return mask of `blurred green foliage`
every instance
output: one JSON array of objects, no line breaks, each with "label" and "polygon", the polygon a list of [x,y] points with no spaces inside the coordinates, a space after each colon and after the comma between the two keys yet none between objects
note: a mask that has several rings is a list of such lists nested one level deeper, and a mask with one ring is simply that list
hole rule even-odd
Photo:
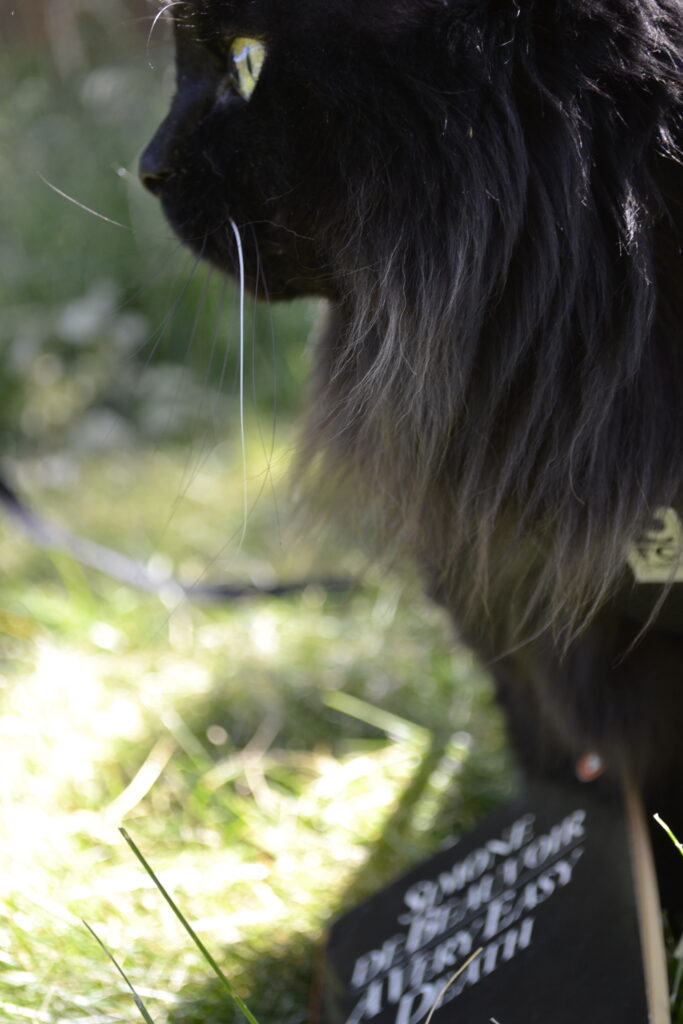
[{"label": "blurred green foliage", "polygon": [[[24,0],[22,30],[5,36],[7,46],[0,65],[0,436],[1,452],[117,447],[132,434],[147,439],[182,439],[206,428],[206,408],[224,415],[223,396],[234,395],[237,372],[237,320],[234,289],[184,251],[171,234],[154,199],[143,191],[136,178],[136,159],[165,111],[174,85],[168,27],[161,21],[149,35],[156,4],[94,0]],[[291,409],[298,401],[311,309],[303,304],[274,309],[251,305],[247,333],[247,398],[260,409]],[[0,17],[0,29],[10,28],[7,10]],[[117,227],[81,207],[124,225]]]},{"label": "blurred green foliage", "polygon": [[[329,915],[373,890],[459,829],[467,828],[507,793],[512,782],[487,678],[411,580],[366,569],[365,554],[349,548],[323,553],[309,535],[294,543],[280,514],[281,484],[291,443],[286,419],[299,404],[312,306],[248,307],[247,360],[249,515],[246,529],[239,438],[226,437],[238,373],[235,289],[195,263],[173,238],[154,199],[143,191],[134,174],[138,155],[163,115],[173,88],[172,55],[163,18],[151,34],[155,0],[13,0],[0,6],[0,392],[0,454],[17,457],[18,481],[34,504],[78,531],[187,580],[230,577],[267,582],[343,570],[365,577],[365,586],[346,596],[326,595],[313,587],[289,599],[204,608],[137,592],[40,550],[9,527],[0,532],[0,765],[4,786],[0,828],[0,1024],[20,1021],[101,1023],[135,1019],[129,994],[78,919],[88,917],[121,961],[156,1018],[179,1024],[226,1024],[235,1014],[124,849],[115,825],[125,819],[263,1024],[303,1024],[307,1019],[319,938]],[[284,412],[277,443],[253,425]],[[402,736],[377,726],[378,710],[403,719]]]}]

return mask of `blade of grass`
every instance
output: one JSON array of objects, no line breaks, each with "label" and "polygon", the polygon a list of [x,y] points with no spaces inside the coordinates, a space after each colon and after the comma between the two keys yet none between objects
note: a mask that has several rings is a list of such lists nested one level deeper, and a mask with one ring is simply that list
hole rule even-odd
[{"label": "blade of grass", "polygon": [[84,919],[82,922],[112,963],[130,991],[137,1007],[146,1024],[155,1024],[126,974],[114,956],[90,925]]},{"label": "blade of grass", "polygon": [[468,957],[458,970],[457,969],[439,991],[425,1020],[425,1024],[431,1024],[432,1019],[442,1000],[446,993],[458,978],[483,951],[483,947],[480,947]]},{"label": "blade of grass", "polygon": [[210,966],[234,1002],[250,1024],[260,1024],[241,998],[235,991],[232,985],[216,961],[175,903],[125,828],[120,828],[120,832],[129,847],[145,871],[152,880],[168,905],[206,961]]},{"label": "blade of grass", "polygon": [[661,826],[669,837],[680,854],[683,855],[683,842],[679,841],[665,821],[661,818],[659,814],[655,813],[653,816],[655,821]]},{"label": "blade of grass", "polygon": [[430,738],[429,730],[417,724],[407,720],[345,692],[339,691],[333,691],[324,695],[324,702],[329,707],[372,726],[386,733],[389,737],[398,741],[406,741],[414,743],[427,744]]}]

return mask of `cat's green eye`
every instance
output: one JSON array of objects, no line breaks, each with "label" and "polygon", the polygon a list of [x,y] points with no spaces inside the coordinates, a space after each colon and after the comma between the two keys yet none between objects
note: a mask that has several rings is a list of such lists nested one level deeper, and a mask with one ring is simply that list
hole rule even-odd
[{"label": "cat's green eye", "polygon": [[237,91],[244,100],[248,100],[251,96],[258,81],[265,60],[266,50],[263,43],[254,39],[240,37],[233,40],[230,47],[230,52],[235,71],[235,79]]}]

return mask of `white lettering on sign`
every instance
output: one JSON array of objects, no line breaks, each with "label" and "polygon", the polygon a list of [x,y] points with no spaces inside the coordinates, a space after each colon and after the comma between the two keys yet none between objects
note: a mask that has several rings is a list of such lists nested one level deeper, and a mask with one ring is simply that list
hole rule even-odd
[{"label": "white lettering on sign", "polygon": [[389,1007],[395,1012],[395,1024],[416,1024],[424,1018],[456,970],[476,950],[481,950],[447,989],[439,1005],[447,1003],[532,945],[536,909],[572,882],[575,867],[584,850],[586,812],[578,808],[543,834],[534,834],[535,815],[525,815],[433,879],[427,879],[411,884],[404,894],[405,912],[397,916],[397,931],[380,946],[356,958],[350,983],[358,998],[345,1024],[361,1024],[374,1018]]}]

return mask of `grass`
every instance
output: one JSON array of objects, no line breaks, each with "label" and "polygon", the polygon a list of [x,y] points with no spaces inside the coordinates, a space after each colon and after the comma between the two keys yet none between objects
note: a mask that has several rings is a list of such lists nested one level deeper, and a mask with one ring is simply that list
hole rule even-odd
[{"label": "grass", "polygon": [[[235,1012],[151,882],[135,863],[117,829],[122,822],[261,1024],[307,1021],[318,943],[330,916],[342,905],[371,891],[427,851],[454,827],[467,826],[505,794],[500,722],[490,703],[487,682],[466,651],[452,647],[450,629],[436,610],[421,600],[417,584],[394,576],[371,575],[365,587],[348,595],[328,595],[315,589],[284,599],[199,607],[144,595],[40,551],[7,527],[0,542],[0,565],[3,571],[1,760],[4,783],[0,869],[3,879],[0,928],[0,1021],[130,1021],[131,995],[80,920],[85,918],[122,967],[155,1022],[232,1021]],[[21,482],[34,503],[87,534],[147,559],[164,557],[186,579],[207,569],[213,577],[266,579],[310,572],[321,564],[354,573],[364,564],[363,554],[285,538],[283,492],[278,479],[255,505],[242,549],[225,539],[241,534],[240,468],[220,445],[177,498],[187,474],[187,451],[163,449],[79,461],[67,488],[53,484],[49,460],[23,464]],[[258,441],[249,453],[250,483],[256,495],[266,459]],[[286,431],[272,461],[281,475],[288,446]]]},{"label": "grass", "polygon": [[[291,532],[282,482],[292,441],[287,419],[301,392],[308,306],[279,311],[274,332],[264,310],[250,311],[258,344],[250,348],[247,423],[250,516],[242,545],[242,466],[229,396],[236,377],[232,294],[195,271],[134,179],[135,160],[162,113],[170,87],[162,35],[146,52],[145,37],[112,0],[88,0],[83,63],[57,73],[50,53],[20,45],[0,65],[0,182],[8,201],[0,214],[0,427],[5,465],[34,505],[70,529],[187,580],[270,580],[336,573],[363,574],[364,586],[344,596],[311,588],[287,598],[192,606],[170,588],[159,596],[143,594],[37,548],[4,519],[0,533],[0,878],[0,1024],[69,1022],[111,1024],[139,1017],[128,986],[82,921],[89,923],[156,1024],[226,1024],[241,1017],[118,831],[124,826],[260,1024],[301,1024],[308,1021],[321,936],[330,917],[423,856],[454,830],[469,827],[509,792],[502,729],[486,678],[411,577],[367,571],[364,553]],[[125,228],[94,218],[50,189],[41,178]],[[272,411],[277,404],[279,424],[271,451]]]},{"label": "grass", "polygon": [[[377,889],[456,830],[468,827],[509,792],[501,724],[486,679],[466,650],[453,645],[450,628],[409,577],[370,572],[364,587],[342,596],[311,589],[297,595],[207,607],[146,595],[36,549],[7,525],[0,540],[1,614],[0,769],[4,779],[0,850],[0,1021],[77,1022],[88,1024],[130,1021],[138,1014],[128,984],[154,1024],[224,1024],[243,1018],[119,833],[124,827],[259,1024],[304,1024],[308,1021],[322,936],[331,916]],[[221,446],[188,478],[186,449],[165,447],[78,461],[68,487],[54,485],[49,459],[24,463],[20,476],[29,498],[51,516],[146,560],[163,560],[180,575],[263,579],[309,573],[321,565],[353,574],[365,565],[363,553],[287,535],[283,475],[289,443],[285,428],[272,458],[251,433],[249,483],[255,496],[269,462],[276,477],[252,509],[243,546],[224,540],[241,536],[241,469],[236,451]],[[128,979],[124,982],[82,920],[86,920]]]}]

